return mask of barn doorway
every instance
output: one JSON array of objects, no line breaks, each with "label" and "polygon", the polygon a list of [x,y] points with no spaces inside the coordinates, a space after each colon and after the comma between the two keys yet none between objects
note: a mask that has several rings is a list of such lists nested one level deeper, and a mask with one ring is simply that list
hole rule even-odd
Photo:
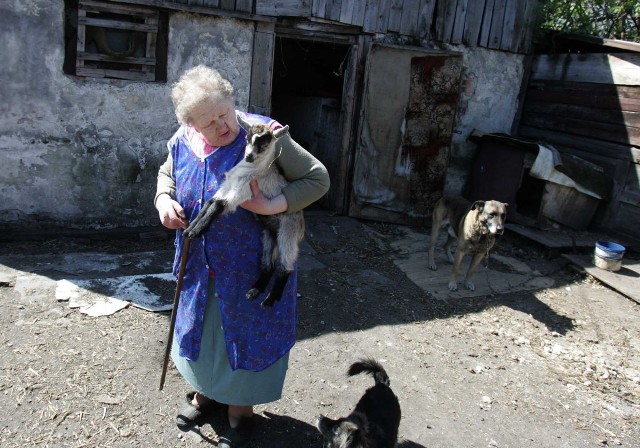
[{"label": "barn doorway", "polygon": [[353,78],[352,73],[355,56],[354,45],[317,40],[317,38],[300,38],[275,34],[271,107],[271,115],[281,123],[289,125],[292,137],[315,156],[327,167],[331,180],[330,191],[315,205],[341,213],[345,212],[346,178],[350,136],[343,133],[349,132],[345,125],[352,122],[344,116],[351,113],[352,105],[345,103],[345,92],[353,88],[353,83],[346,80]]}]

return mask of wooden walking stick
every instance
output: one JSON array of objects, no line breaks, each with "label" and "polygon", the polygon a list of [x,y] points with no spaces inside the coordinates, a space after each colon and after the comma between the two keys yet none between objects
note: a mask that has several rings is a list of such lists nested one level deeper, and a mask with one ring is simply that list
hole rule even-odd
[{"label": "wooden walking stick", "polygon": [[180,296],[186,263],[188,256],[189,247],[191,239],[186,237],[183,237],[182,251],[180,264],[172,311],[169,331],[162,370],[160,381],[159,390],[163,390],[172,344],[177,312]]}]

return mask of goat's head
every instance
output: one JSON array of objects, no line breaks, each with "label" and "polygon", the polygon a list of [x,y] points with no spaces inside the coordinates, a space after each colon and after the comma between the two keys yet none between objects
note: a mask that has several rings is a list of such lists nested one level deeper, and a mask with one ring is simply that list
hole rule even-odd
[{"label": "goat's head", "polygon": [[276,145],[276,141],[287,133],[289,129],[288,125],[273,131],[265,124],[258,124],[252,125],[245,120],[239,113],[237,117],[239,124],[247,131],[247,144],[245,150],[245,161],[252,163],[261,159],[267,158],[271,159],[274,155]]}]

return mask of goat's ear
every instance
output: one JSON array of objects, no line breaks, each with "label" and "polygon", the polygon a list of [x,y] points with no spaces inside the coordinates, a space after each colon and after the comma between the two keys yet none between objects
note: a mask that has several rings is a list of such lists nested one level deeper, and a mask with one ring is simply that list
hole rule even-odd
[{"label": "goat's ear", "polygon": [[240,124],[248,133],[251,128],[251,124],[250,124],[246,121],[241,113],[237,113],[236,116],[239,124]]},{"label": "goat's ear", "polygon": [[284,127],[277,129],[273,132],[274,137],[277,139],[278,139],[286,134],[289,130],[289,126],[287,125],[284,126]]}]

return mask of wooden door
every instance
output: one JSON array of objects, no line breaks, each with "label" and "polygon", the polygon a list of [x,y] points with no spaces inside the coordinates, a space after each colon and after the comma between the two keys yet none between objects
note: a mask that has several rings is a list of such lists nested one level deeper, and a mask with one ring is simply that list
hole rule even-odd
[{"label": "wooden door", "polygon": [[442,194],[449,158],[463,58],[457,53],[429,51],[419,48],[372,44],[367,57],[358,139],[353,166],[354,170],[349,211],[349,216],[400,223],[421,223],[430,215],[434,204]]}]

